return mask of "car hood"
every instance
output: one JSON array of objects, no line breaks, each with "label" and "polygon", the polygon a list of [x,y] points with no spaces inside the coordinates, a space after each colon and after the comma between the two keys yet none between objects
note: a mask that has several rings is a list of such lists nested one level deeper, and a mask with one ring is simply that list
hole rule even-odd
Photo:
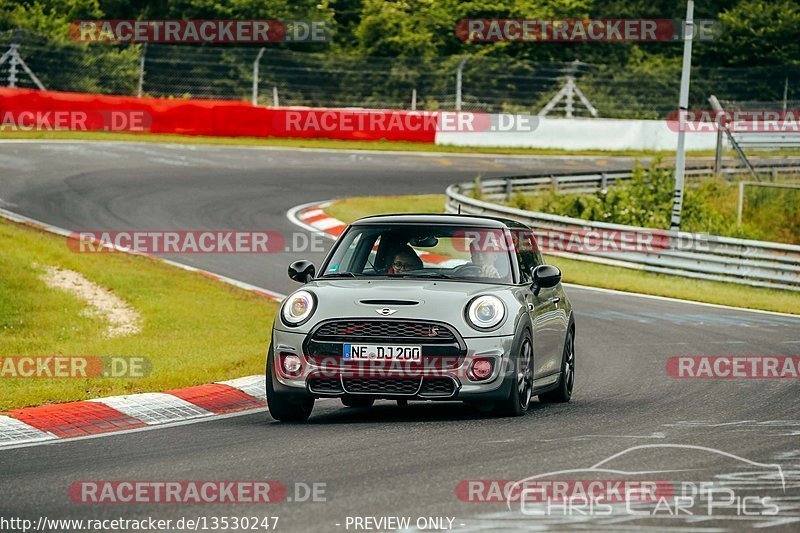
[{"label": "car hood", "polygon": [[[454,326],[466,336],[480,336],[485,335],[470,327],[464,317],[464,308],[471,299],[482,294],[492,294],[502,299],[506,306],[506,320],[502,330],[511,322],[512,326],[520,303],[514,286],[441,280],[416,280],[412,279],[392,280],[383,279],[373,280],[317,280],[304,285],[302,289],[313,292],[317,300],[317,307],[310,321],[298,328],[290,328],[295,332],[307,331],[323,320],[338,318],[385,318],[400,319],[405,318],[443,321]],[[395,312],[389,314],[379,313],[384,307]],[[495,330],[492,335],[503,334]]]}]

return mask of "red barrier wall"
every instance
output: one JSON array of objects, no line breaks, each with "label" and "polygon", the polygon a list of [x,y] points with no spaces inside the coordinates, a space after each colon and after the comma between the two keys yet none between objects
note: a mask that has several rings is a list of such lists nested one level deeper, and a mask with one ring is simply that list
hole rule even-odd
[{"label": "red barrier wall", "polygon": [[[354,140],[389,140],[434,143],[437,121],[435,113],[389,110],[362,110],[311,108],[273,108],[259,107],[240,101],[142,98],[20,89],[0,88],[0,125],[26,125],[31,122],[28,115],[21,117],[20,113],[41,113],[54,112],[83,113],[87,116],[79,126],[66,128],[84,131],[141,131],[153,133],[235,137],[241,136],[319,138]],[[128,128],[110,123],[109,117],[113,114],[117,116],[144,116],[143,128]]]}]

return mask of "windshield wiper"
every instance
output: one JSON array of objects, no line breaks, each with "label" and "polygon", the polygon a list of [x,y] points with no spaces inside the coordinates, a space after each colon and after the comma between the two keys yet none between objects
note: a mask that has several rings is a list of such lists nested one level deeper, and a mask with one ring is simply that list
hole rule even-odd
[{"label": "windshield wiper", "polygon": [[351,272],[340,272],[338,273],[326,274],[321,277],[324,278],[337,278],[350,277],[355,278],[359,276],[355,273]]},{"label": "windshield wiper", "polygon": [[429,273],[421,273],[415,274],[411,273],[407,274],[395,274],[390,277],[398,277],[421,278],[447,279],[458,279],[454,277],[446,274],[440,273],[431,272]]}]

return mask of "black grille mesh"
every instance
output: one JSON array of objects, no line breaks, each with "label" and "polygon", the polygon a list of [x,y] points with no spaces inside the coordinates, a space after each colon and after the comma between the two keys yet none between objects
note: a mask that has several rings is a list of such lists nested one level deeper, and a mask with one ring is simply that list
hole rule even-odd
[{"label": "black grille mesh", "polygon": [[446,378],[430,378],[424,380],[420,392],[421,395],[434,396],[449,396],[453,394],[455,390],[455,385],[452,379]]},{"label": "black grille mesh", "polygon": [[309,380],[309,388],[312,392],[327,393],[336,393],[343,392],[339,378],[317,378]]},{"label": "black grille mesh", "polygon": [[346,392],[360,393],[383,394],[403,394],[412,395],[416,393],[419,387],[419,379],[407,379],[403,378],[397,379],[373,378],[343,378]]},{"label": "black grille mesh", "polygon": [[354,339],[419,339],[445,341],[453,341],[454,337],[451,331],[445,327],[437,324],[424,322],[376,321],[363,321],[351,320],[349,321],[338,321],[325,324],[318,328],[314,336],[321,340]]}]

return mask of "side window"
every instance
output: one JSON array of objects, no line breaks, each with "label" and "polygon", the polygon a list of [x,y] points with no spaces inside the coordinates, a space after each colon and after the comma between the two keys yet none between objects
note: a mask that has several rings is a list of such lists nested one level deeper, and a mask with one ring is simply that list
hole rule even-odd
[{"label": "side window", "polygon": [[353,272],[353,265],[351,264],[356,250],[361,242],[363,233],[358,233],[347,243],[342,243],[342,248],[339,257],[338,262],[331,262],[327,270],[328,273],[347,272]]},{"label": "side window", "polygon": [[537,248],[535,239],[532,232],[526,230],[522,231],[514,230],[515,242],[515,246],[521,274],[521,280],[524,284],[532,282],[531,270],[537,266],[544,264],[541,255]]}]

